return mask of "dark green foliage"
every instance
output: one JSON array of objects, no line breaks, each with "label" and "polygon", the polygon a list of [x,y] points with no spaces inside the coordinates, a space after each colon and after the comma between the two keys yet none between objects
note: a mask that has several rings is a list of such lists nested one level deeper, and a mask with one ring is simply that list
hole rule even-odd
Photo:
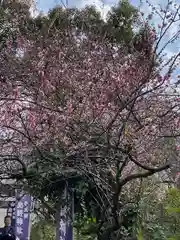
[{"label": "dark green foliage", "polygon": [[98,12],[94,6],[88,6],[81,10],[75,8],[69,9],[64,9],[60,7],[55,8],[50,11],[48,17],[37,17],[34,23],[42,30],[43,28],[46,29],[46,34],[53,35],[53,31],[61,31],[65,33],[68,31],[74,31],[76,28],[76,34],[81,33],[88,35],[88,37],[107,40],[113,43],[118,43],[123,42],[129,44],[132,40],[134,36],[133,28],[138,20],[138,13],[137,9],[132,6],[127,0],[124,0],[119,2],[118,6],[112,8],[112,11],[108,13],[106,22],[102,18],[100,12]]},{"label": "dark green foliage", "polygon": [[108,37],[113,41],[119,42],[123,41],[122,42],[130,43],[132,40],[134,36],[133,28],[138,19],[138,11],[130,4],[128,0],[124,0],[120,1],[117,7],[113,7],[112,10],[113,11],[109,13],[107,24],[108,31]]},{"label": "dark green foliage", "polygon": [[55,226],[52,222],[43,220],[39,219],[41,220],[37,219],[39,220],[37,221],[32,224],[30,240],[55,240]]}]

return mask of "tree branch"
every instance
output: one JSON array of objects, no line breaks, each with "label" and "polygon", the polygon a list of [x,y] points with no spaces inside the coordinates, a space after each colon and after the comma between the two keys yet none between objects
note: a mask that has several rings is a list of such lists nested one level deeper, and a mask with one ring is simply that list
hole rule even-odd
[{"label": "tree branch", "polygon": [[[15,161],[21,164],[22,168],[22,176],[26,176],[27,174],[27,169],[25,164],[18,156],[8,155],[0,155],[0,158],[2,158],[1,162],[7,161],[11,161],[9,162],[14,161]],[[14,175],[13,173],[13,175],[12,178]]]},{"label": "tree branch", "polygon": [[144,165],[139,162],[135,159],[129,154],[128,155],[129,159],[138,166],[145,170],[150,171],[156,171],[157,169],[158,168],[153,168],[146,165]]},{"label": "tree branch", "polygon": [[141,178],[145,178],[154,174],[158,172],[160,172],[164,170],[168,170],[166,169],[170,168],[170,164],[168,164],[170,163],[166,164],[160,167],[152,169],[146,172],[133,174],[126,177],[119,182],[119,193],[121,189],[126,183],[135,179]]}]

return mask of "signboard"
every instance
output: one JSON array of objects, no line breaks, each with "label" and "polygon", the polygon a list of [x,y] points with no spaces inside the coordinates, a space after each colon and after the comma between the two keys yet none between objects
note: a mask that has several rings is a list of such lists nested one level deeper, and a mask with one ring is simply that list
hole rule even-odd
[{"label": "signboard", "polygon": [[10,202],[7,210],[7,216],[10,216],[11,218],[11,226],[14,227],[15,227],[16,223],[16,207],[15,209],[16,205],[16,202],[14,201],[15,202]]},{"label": "signboard", "polygon": [[16,220],[15,228],[16,232],[16,236],[21,240],[29,240],[29,238],[30,232],[29,234],[30,227],[29,229],[30,223],[30,218],[32,202],[32,197],[28,195],[23,195],[25,196],[20,197],[16,204],[15,216]]},{"label": "signboard", "polygon": [[69,193],[67,187],[65,190],[65,195],[64,193],[65,199],[64,203],[65,202],[64,206],[59,206],[59,210],[57,212],[57,219],[56,217],[57,223],[56,240],[73,240],[73,229],[72,225],[73,209],[73,194]]}]

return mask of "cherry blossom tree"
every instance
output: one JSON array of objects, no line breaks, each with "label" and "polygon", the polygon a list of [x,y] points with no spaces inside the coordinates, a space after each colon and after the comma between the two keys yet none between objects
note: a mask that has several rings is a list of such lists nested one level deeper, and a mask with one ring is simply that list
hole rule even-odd
[{"label": "cherry blossom tree", "polygon": [[[0,97],[1,161],[2,167],[1,174],[3,178],[32,179],[33,175],[29,174],[29,165],[35,165],[44,175],[55,172],[60,173],[65,170],[73,171],[84,176],[102,191],[103,197],[99,202],[101,206],[101,214],[97,220],[97,234],[99,240],[112,238],[122,226],[127,228],[126,219],[121,213],[124,208],[123,201],[133,182],[138,189],[139,181],[156,173],[169,169],[172,163],[172,153],[176,144],[167,150],[167,139],[179,137],[179,101],[176,93],[170,94],[171,89],[177,90],[177,79],[173,72],[179,64],[179,53],[175,54],[170,58],[163,57],[167,46],[179,39],[179,29],[164,43],[163,39],[171,26],[179,21],[179,7],[172,8],[172,3],[168,2],[165,10],[155,8],[154,12],[160,16],[161,23],[156,30],[149,22],[152,16],[142,17],[141,28],[131,44],[132,49],[130,54],[127,45],[112,42],[96,35],[78,30],[71,24],[65,29],[54,28],[52,20],[45,28],[37,31],[29,31],[29,35],[20,31],[15,40],[10,36],[0,54],[0,64],[1,90]],[[23,173],[17,171],[16,164],[22,169]]]}]

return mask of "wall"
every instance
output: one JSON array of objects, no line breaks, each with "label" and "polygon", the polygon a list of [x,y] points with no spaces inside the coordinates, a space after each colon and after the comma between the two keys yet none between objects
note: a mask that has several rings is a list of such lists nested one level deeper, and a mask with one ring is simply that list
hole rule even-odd
[{"label": "wall", "polygon": [[0,208],[0,228],[4,226],[4,218],[6,215],[7,210],[4,208]]}]

